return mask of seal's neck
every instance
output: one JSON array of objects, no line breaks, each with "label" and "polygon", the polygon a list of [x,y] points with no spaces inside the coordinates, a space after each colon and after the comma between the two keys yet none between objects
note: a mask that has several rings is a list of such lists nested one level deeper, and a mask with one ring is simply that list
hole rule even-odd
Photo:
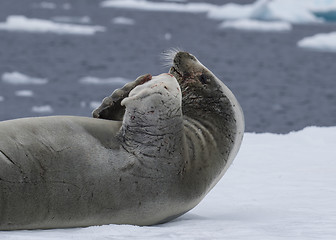
[{"label": "seal's neck", "polygon": [[[205,195],[217,182],[224,173],[232,160],[231,153],[234,147],[235,138],[237,134],[236,118],[231,100],[223,92],[222,88],[219,86],[211,91],[207,91],[201,88],[189,88],[182,86],[182,90],[183,98],[182,103],[183,113],[185,120],[185,131],[187,140],[191,150],[189,153],[190,159],[186,167],[186,191],[190,191],[192,195]],[[194,175],[198,175],[196,180]]]}]

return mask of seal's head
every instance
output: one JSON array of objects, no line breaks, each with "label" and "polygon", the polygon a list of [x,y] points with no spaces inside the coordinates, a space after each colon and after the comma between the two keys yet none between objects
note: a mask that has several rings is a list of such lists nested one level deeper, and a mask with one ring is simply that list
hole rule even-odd
[{"label": "seal's head", "polygon": [[202,89],[202,92],[206,91],[212,95],[214,90],[218,89],[218,81],[220,82],[211,71],[207,69],[204,65],[200,63],[196,57],[191,54],[187,52],[183,52],[179,51],[181,52],[176,52],[173,56],[172,62],[172,66],[169,71],[178,81],[180,85],[186,88],[189,86],[195,88]]},{"label": "seal's head", "polygon": [[[243,113],[239,104],[232,92],[208,69],[194,56],[187,52],[177,51],[171,54],[170,53],[172,65],[169,71],[170,74],[174,75],[180,85],[183,97],[182,103],[183,109],[183,113],[187,115],[193,115],[190,117],[201,119],[195,115],[195,110],[200,109],[212,116],[222,121],[222,117],[231,116],[231,121],[226,122],[230,125],[237,125],[235,121],[239,121],[239,131],[243,131],[244,127]],[[237,126],[232,126],[231,129],[235,129]]]}]

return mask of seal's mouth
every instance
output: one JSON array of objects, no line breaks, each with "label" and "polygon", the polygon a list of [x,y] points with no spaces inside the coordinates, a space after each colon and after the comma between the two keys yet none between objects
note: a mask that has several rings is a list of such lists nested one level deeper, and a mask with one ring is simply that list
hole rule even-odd
[{"label": "seal's mouth", "polygon": [[202,74],[203,73],[195,73],[191,71],[190,72],[182,71],[177,67],[179,66],[174,65],[170,68],[169,73],[169,74],[173,75],[177,80],[180,83],[178,84],[195,83],[199,82],[198,77],[198,76]]},{"label": "seal's mouth", "polygon": [[177,52],[173,58],[172,61],[172,65],[169,71],[169,73],[173,75],[176,78],[180,85],[189,84],[194,84],[198,85],[199,83],[204,84],[203,77],[202,78],[203,73],[203,69],[201,65],[197,59],[192,55],[186,52]]},{"label": "seal's mouth", "polygon": [[176,66],[172,66],[169,71],[170,75],[171,74],[178,80],[180,79],[181,80],[183,79],[183,75],[174,67]]}]

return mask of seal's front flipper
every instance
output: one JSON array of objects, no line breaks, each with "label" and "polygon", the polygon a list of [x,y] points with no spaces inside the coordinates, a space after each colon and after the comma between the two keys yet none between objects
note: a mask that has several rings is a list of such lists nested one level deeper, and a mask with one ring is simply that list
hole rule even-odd
[{"label": "seal's front flipper", "polygon": [[135,87],[151,80],[152,76],[150,74],[146,74],[137,78],[135,81],[128,83],[123,87],[119,89],[116,89],[111,95],[111,96],[104,98],[101,105],[96,109],[92,113],[94,118],[98,118],[112,120],[122,121],[125,111],[125,107],[121,105],[121,101],[129,95],[130,91],[134,89]]}]

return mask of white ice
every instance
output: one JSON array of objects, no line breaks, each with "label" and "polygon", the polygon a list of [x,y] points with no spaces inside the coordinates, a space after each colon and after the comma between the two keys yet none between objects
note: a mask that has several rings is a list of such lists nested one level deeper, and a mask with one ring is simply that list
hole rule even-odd
[{"label": "white ice", "polygon": [[112,23],[116,24],[127,25],[134,25],[135,21],[133,19],[125,17],[123,17],[119,16],[121,17],[116,17],[112,19]]},{"label": "white ice", "polygon": [[51,106],[49,105],[44,105],[40,106],[33,106],[31,110],[33,111],[31,112],[42,113],[46,113],[48,114],[53,112],[53,110]]},{"label": "white ice", "polygon": [[33,7],[44,9],[53,10],[59,8],[63,8],[61,9],[67,10],[71,9],[71,4],[69,3],[64,3],[60,6],[58,6],[54,3],[52,2],[48,2],[44,1],[46,2],[35,3],[34,2]]},{"label": "white ice", "polygon": [[324,33],[316,34],[316,35],[304,38],[298,42],[298,46],[302,48],[305,48],[314,50],[332,52],[336,52],[336,32],[332,32],[330,33]]},{"label": "white ice", "polygon": [[328,240],[336,238],[336,191],[335,187],[336,181],[335,141],[336,137],[336,127],[310,127],[300,131],[283,135],[266,133],[262,134],[246,133],[241,149],[232,165],[222,179],[197,207],[181,217],[169,223],[150,227],[141,227],[126,225],[111,225],[90,227],[86,228],[0,232],[0,239],[13,240],[37,240],[60,239],[64,240],[115,239],[203,239],[258,240],[276,240],[293,239],[297,240],[320,239]]},{"label": "white ice", "polygon": [[16,15],[7,17],[6,22],[0,22],[0,30],[15,31],[19,31],[39,33],[47,33],[65,34],[88,35],[92,35],[96,33],[96,32],[100,32],[105,31],[105,28],[101,26],[87,26],[72,24],[61,23],[57,23],[47,20],[31,18],[28,18],[24,16],[17,16]]},{"label": "white ice", "polygon": [[165,0],[163,1],[170,2],[185,2],[188,0]]},{"label": "white ice", "polygon": [[15,95],[21,97],[30,97],[34,96],[34,95],[33,91],[29,90],[17,90],[19,91],[15,91]]},{"label": "white ice", "polygon": [[4,101],[4,97],[2,96],[0,96],[0,102]]},{"label": "white ice", "polygon": [[69,3],[63,3],[62,6],[63,9],[66,10],[70,10],[72,7],[73,6]]},{"label": "white ice", "polygon": [[224,5],[218,8],[212,10],[208,12],[208,17],[221,20],[228,19],[237,19],[246,18],[263,20],[268,21],[278,20],[285,21],[292,23],[317,23],[323,21],[313,13],[318,12],[325,11],[336,9],[336,1],[332,0],[272,0],[259,0],[251,4],[243,5],[232,3]]},{"label": "white ice", "polygon": [[49,81],[46,79],[33,77],[23,74],[19,72],[8,72],[2,74],[2,81],[5,83],[15,85],[40,85],[45,84]]},{"label": "white ice", "polygon": [[144,0],[106,0],[101,3],[101,7],[108,7],[134,9],[152,11],[169,11],[178,12],[207,13],[208,17],[210,18],[222,20],[233,19],[256,19],[266,21],[284,21],[292,23],[312,23],[322,22],[322,20],[313,13],[317,12],[321,13],[336,10],[336,1],[332,0],[258,0],[251,4],[247,4],[243,5],[235,3],[230,3],[222,5],[209,4],[204,2],[192,3],[177,1],[167,2],[155,2]]},{"label": "white ice", "polygon": [[[93,101],[89,103],[90,108],[93,110],[99,107],[102,103],[98,101]],[[86,104],[85,105],[86,107]]]},{"label": "white ice", "polygon": [[91,23],[91,21],[90,17],[86,16],[78,17],[62,16],[55,16],[57,17],[53,17],[52,20],[58,22],[71,23],[75,23],[86,24]]},{"label": "white ice", "polygon": [[167,32],[167,33],[164,34],[164,39],[168,41],[170,41],[172,38],[172,34]]},{"label": "white ice", "polygon": [[208,17],[210,18],[222,20],[233,19],[243,19],[241,18],[255,19],[267,21],[271,21],[278,20],[294,23],[319,22],[318,19],[307,9],[309,4],[310,0],[298,0],[294,1],[290,0],[275,0],[271,1],[267,0],[259,0],[251,4],[243,5],[233,3],[227,4],[208,12]]},{"label": "white ice", "polygon": [[217,6],[212,4],[206,3],[189,3],[167,2],[155,2],[143,0],[106,0],[101,3],[101,7],[109,7],[120,8],[133,9],[151,11],[165,11],[170,12],[168,11],[179,12],[191,12],[193,13],[206,12]]},{"label": "white ice", "polygon": [[57,7],[55,3],[51,2],[41,2],[37,4],[34,5],[37,7],[45,9],[55,9]]},{"label": "white ice", "polygon": [[292,25],[286,22],[274,21],[268,22],[256,20],[244,19],[240,19],[242,20],[236,20],[224,21],[221,25],[220,23],[219,28],[227,29],[227,28],[243,30],[252,31],[271,32],[269,31],[277,32],[288,31],[292,29]]},{"label": "white ice", "polygon": [[82,78],[79,81],[79,83],[83,84],[94,85],[116,85],[125,84],[129,82],[131,80],[120,77],[102,78],[95,77],[91,76],[87,76]]}]

